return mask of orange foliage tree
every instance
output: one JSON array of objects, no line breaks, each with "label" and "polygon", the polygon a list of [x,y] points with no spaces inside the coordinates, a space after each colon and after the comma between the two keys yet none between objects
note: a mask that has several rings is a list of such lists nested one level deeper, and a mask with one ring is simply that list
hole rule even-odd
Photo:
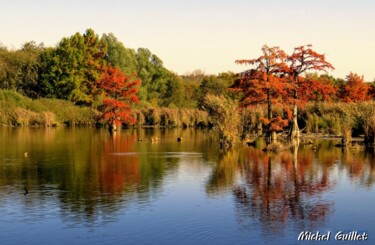
[{"label": "orange foliage tree", "polygon": [[107,122],[109,125],[113,126],[117,125],[118,127],[123,122],[130,124],[134,124],[136,121],[131,109],[131,105],[135,103],[139,103],[138,97],[136,95],[138,91],[138,88],[141,82],[140,79],[134,76],[128,76],[121,72],[118,67],[108,67],[105,72],[102,78],[98,82],[98,89],[104,92],[106,98],[103,101],[103,113],[101,117],[101,121]]},{"label": "orange foliage tree", "polygon": [[240,73],[240,78],[236,80],[230,89],[233,91],[238,91],[243,93],[243,97],[241,99],[241,107],[253,106],[257,104],[267,103],[268,111],[267,118],[262,119],[264,123],[269,126],[267,132],[269,135],[273,132],[281,130],[288,123],[279,116],[273,118],[272,107],[274,105],[281,106],[285,93],[287,84],[281,75],[286,71],[287,66],[285,62],[286,56],[285,52],[278,47],[269,47],[265,44],[262,48],[263,55],[256,59],[244,60],[236,60],[237,64],[253,65],[256,68]]},{"label": "orange foliage tree", "polygon": [[316,74],[307,74],[303,79],[299,86],[298,93],[303,95],[303,101],[316,101],[314,102],[326,101],[330,102],[336,97],[337,89],[333,83],[332,79],[326,75],[320,76]]},{"label": "orange foliage tree", "polygon": [[242,92],[241,106],[249,106],[262,103],[267,102],[268,106],[268,118],[262,121],[268,125],[268,132],[280,130],[285,126],[286,121],[280,117],[272,118],[272,105],[280,105],[293,104],[293,116],[288,108],[286,111],[289,120],[293,117],[289,138],[299,137],[299,129],[297,119],[298,106],[310,100],[330,100],[334,95],[336,91],[332,83],[328,78],[302,75],[310,71],[327,71],[334,68],[330,63],[326,61],[325,56],[312,50],[311,45],[300,46],[295,48],[293,53],[287,56],[279,47],[269,47],[265,45],[262,48],[263,55],[256,59],[244,60],[237,60],[236,63],[243,64],[254,65],[256,68],[240,73],[240,76],[231,87],[232,90]]},{"label": "orange foliage tree", "polygon": [[291,98],[294,98],[293,119],[290,134],[291,139],[299,137],[299,129],[297,120],[298,112],[298,104],[306,101],[306,97],[299,98],[299,94],[298,93],[303,84],[306,80],[301,78],[301,75],[309,71],[321,71],[325,72],[329,70],[329,69],[333,70],[334,68],[330,63],[326,61],[324,54],[320,54],[316,52],[312,49],[312,45],[305,45],[294,48],[293,53],[287,57],[287,61],[289,65],[287,73],[289,77],[289,81],[292,87],[291,92]]},{"label": "orange foliage tree", "polygon": [[364,82],[364,77],[352,72],[350,74],[346,76],[346,82],[347,83],[343,84],[343,87],[341,91],[340,97],[343,101],[348,103],[352,102],[356,102],[365,101],[370,99],[370,97],[368,94],[369,90],[369,86]]}]

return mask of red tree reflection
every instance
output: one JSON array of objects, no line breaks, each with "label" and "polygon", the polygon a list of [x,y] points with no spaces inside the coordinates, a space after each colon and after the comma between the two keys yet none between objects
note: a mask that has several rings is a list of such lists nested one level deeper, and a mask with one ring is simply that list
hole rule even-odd
[{"label": "red tree reflection", "polygon": [[259,150],[249,148],[245,159],[240,169],[243,179],[243,183],[234,188],[234,192],[238,205],[239,218],[241,222],[246,222],[247,217],[259,219],[266,230],[280,231],[289,223],[297,224],[299,228],[314,226],[318,221],[323,221],[331,210],[332,203],[326,200],[321,196],[324,192],[330,189],[332,185],[329,180],[327,169],[318,164],[314,164],[313,151],[297,156],[297,149],[293,154],[289,152],[284,152],[277,156],[271,156]]},{"label": "red tree reflection", "polygon": [[100,191],[103,193],[121,193],[124,189],[126,187],[137,185],[140,181],[140,176],[138,162],[138,155],[132,152],[132,146],[136,140],[135,135],[127,135],[127,137],[119,137],[122,136],[118,133],[113,133],[108,140],[104,141],[104,151],[102,155],[102,160],[100,164],[100,177],[99,175]]}]

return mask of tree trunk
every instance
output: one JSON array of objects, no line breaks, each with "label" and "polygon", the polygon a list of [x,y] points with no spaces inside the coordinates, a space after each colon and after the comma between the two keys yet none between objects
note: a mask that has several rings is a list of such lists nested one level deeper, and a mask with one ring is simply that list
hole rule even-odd
[{"label": "tree trunk", "polygon": [[366,132],[365,131],[364,143],[366,148],[373,148],[374,146],[375,138],[374,131],[373,133],[372,129],[369,129],[366,134]]},{"label": "tree trunk", "polygon": [[271,142],[276,142],[277,140],[277,135],[275,131],[274,131],[270,133],[270,138]]},{"label": "tree trunk", "polygon": [[[297,117],[298,115],[298,107],[296,103],[297,103],[298,97],[298,91],[296,88],[294,91],[294,98],[296,102],[295,102],[293,110],[293,119],[291,128],[289,136],[290,141],[291,140],[296,139],[296,138],[299,139],[299,130]],[[294,76],[296,77],[294,78],[296,85],[298,81],[298,76]]]},{"label": "tree trunk", "polygon": [[109,125],[109,131],[112,132],[117,130],[117,127],[115,123],[114,122],[110,124]]},{"label": "tree trunk", "polygon": [[263,133],[263,126],[261,122],[258,122],[256,125],[256,131],[258,136],[262,135]]},{"label": "tree trunk", "polygon": [[293,119],[291,128],[289,137],[291,141],[292,140],[296,138],[298,139],[299,137],[299,130],[297,118],[298,113],[298,109],[297,105],[294,105],[293,112]]},{"label": "tree trunk", "polygon": [[[271,124],[270,123],[267,127],[267,133],[266,137],[267,137],[269,142],[271,143],[276,141],[277,140],[277,136],[275,131],[270,131]],[[273,116],[272,113],[272,109],[271,98],[270,91],[269,89],[267,93],[268,107],[268,113],[267,117],[270,122]]]},{"label": "tree trunk", "polygon": [[268,110],[268,114],[267,117],[268,115],[268,120],[271,120],[272,116],[272,108],[270,94],[270,90],[268,90],[267,95]]}]

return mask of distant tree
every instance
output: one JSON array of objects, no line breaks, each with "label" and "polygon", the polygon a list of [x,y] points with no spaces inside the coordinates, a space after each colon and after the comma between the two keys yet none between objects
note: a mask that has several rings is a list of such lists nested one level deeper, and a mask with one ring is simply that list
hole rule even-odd
[{"label": "distant tree", "polygon": [[298,94],[303,94],[303,101],[310,101],[321,102],[323,101],[332,102],[335,98],[337,92],[337,88],[334,83],[335,83],[335,78],[325,75],[319,75],[316,73],[313,74],[308,74],[303,78],[303,82],[301,82],[298,90]]},{"label": "distant tree", "polygon": [[133,76],[128,76],[121,72],[117,66],[116,68],[108,67],[103,75],[102,79],[98,80],[98,84],[97,85],[98,89],[104,93],[105,97],[103,101],[102,112],[101,120],[105,122],[109,125],[113,127],[121,125],[121,123],[133,124],[137,121],[132,112],[131,106],[134,104],[139,103],[137,96],[138,88],[141,82],[140,79]]},{"label": "distant tree", "polygon": [[375,78],[374,81],[369,84],[368,94],[370,98],[370,99],[375,100]]},{"label": "distant tree", "polygon": [[171,78],[166,79],[166,89],[162,92],[161,90],[162,96],[161,105],[163,106],[172,107],[176,107],[180,108],[185,107],[184,102],[185,101],[184,96],[184,86],[182,80],[179,76],[175,75],[171,76],[169,77]]},{"label": "distant tree", "polygon": [[[183,87],[183,102],[184,108],[198,108],[198,103],[198,102],[201,97],[200,96],[199,90],[200,83],[199,83],[195,81],[189,81],[187,82],[183,76],[179,76],[182,81]],[[199,106],[200,109],[202,107],[200,106]]]},{"label": "distant tree", "polygon": [[221,76],[211,75],[207,76],[204,76],[200,84],[199,89],[199,95],[198,102],[200,106],[203,105],[205,95],[209,94],[216,95],[222,95],[227,96],[228,94],[228,89],[232,82],[233,82],[232,79]]},{"label": "distant tree", "polygon": [[10,89],[15,90],[21,93],[30,97],[37,97],[35,92],[38,81],[38,71],[40,63],[39,56],[43,49],[41,45],[37,46],[35,42],[32,41],[24,44],[20,50],[10,51],[6,49],[0,50],[0,87],[4,89]]},{"label": "distant tree", "polygon": [[350,74],[346,76],[346,81],[341,91],[340,97],[342,101],[350,103],[351,102],[357,102],[366,101],[370,99],[369,94],[368,96],[369,86],[364,81],[364,77],[352,72]]},{"label": "distant tree", "polygon": [[293,53],[287,57],[288,68],[287,72],[291,89],[290,88],[291,93],[290,97],[294,99],[293,118],[292,125],[289,137],[292,139],[299,137],[299,129],[297,120],[298,112],[298,103],[306,101],[303,97],[300,98],[298,93],[300,88],[305,80],[301,79],[301,75],[306,72],[311,71],[323,71],[325,72],[330,69],[335,69],[330,63],[326,61],[324,54],[320,54],[316,52],[312,49],[312,45],[306,45],[304,46],[300,46],[295,48]]},{"label": "distant tree", "polygon": [[45,48],[43,43],[38,44],[34,41],[28,41],[30,42],[26,42],[22,45],[21,49],[22,51],[33,52],[37,53],[38,52],[44,49]]}]

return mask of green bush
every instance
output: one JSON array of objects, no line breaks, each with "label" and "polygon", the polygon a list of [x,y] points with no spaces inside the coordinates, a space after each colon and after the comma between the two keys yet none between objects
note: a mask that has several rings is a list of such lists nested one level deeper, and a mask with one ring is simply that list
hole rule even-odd
[{"label": "green bush", "polygon": [[223,96],[218,96],[210,94],[207,94],[204,99],[204,106],[208,114],[211,118],[215,126],[218,130],[219,134],[219,142],[220,148],[225,149],[229,149],[234,145],[237,140],[239,131],[240,117],[238,111],[238,106],[237,102],[226,98]]}]

